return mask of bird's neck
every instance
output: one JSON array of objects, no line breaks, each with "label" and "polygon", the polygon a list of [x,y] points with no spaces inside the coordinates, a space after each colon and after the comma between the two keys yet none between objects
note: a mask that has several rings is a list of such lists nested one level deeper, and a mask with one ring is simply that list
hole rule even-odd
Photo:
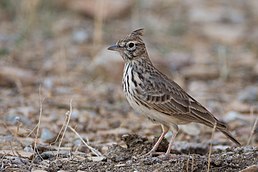
[{"label": "bird's neck", "polygon": [[128,60],[127,59],[126,64],[129,63],[131,64],[143,66],[148,65],[153,65],[147,54],[145,55],[144,53],[142,56],[135,58],[132,60]]}]

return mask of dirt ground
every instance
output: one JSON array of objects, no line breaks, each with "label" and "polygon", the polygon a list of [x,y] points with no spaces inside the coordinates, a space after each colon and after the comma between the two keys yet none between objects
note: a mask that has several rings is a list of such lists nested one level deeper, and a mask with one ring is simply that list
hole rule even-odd
[{"label": "dirt ground", "polygon": [[[213,152],[208,161],[208,154],[209,150],[208,146],[203,144],[176,142],[175,147],[172,151],[172,157],[168,159],[164,160],[161,155],[152,157],[150,156],[139,156],[145,154],[151,149],[152,143],[146,138],[141,137],[137,135],[126,135],[122,138],[125,142],[126,146],[115,145],[111,145],[104,157],[92,157],[82,152],[64,151],[60,151],[57,158],[57,150],[49,147],[45,147],[45,150],[38,150],[37,156],[36,154],[34,158],[15,157],[7,155],[2,158],[2,164],[6,169],[16,171],[29,171],[37,169],[42,169],[48,171],[58,171],[62,170],[69,171],[113,171],[117,172],[128,171],[207,171],[209,163],[209,167],[210,171],[239,171],[255,164],[257,164],[258,151],[257,147],[246,146],[237,148],[233,147],[214,148]],[[166,151],[167,142],[165,139],[159,148],[159,151]]]},{"label": "dirt ground", "polygon": [[[257,1],[213,0],[208,2],[204,0],[193,1],[145,0],[134,1],[126,0],[115,3],[111,0],[102,1],[80,0],[69,1],[33,0],[22,1],[16,0],[2,0],[0,6],[0,171],[194,171],[198,171],[258,172],[258,38],[258,5]],[[122,59],[118,54],[108,51],[107,47],[137,28],[145,28],[144,39],[151,59],[156,67],[175,81],[206,107],[219,119],[227,123],[232,134],[243,145],[238,148],[221,133],[204,126],[192,124],[181,126],[168,160],[162,157],[173,133],[168,133],[158,149],[158,153],[153,156],[143,156],[151,149],[161,132],[160,126],[155,125],[133,110],[126,101],[121,88],[123,65]]]}]

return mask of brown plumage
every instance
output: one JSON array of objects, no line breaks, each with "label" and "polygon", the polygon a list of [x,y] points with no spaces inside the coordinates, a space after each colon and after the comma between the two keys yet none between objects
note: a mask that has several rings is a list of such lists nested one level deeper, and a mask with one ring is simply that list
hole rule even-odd
[{"label": "brown plumage", "polygon": [[185,124],[192,122],[200,123],[213,128],[216,123],[216,129],[220,131],[224,134],[231,140],[238,145],[240,144],[230,133],[225,123],[222,122],[217,119],[203,106],[187,93],[176,83],[163,74],[157,69],[153,65],[149,58],[145,45],[141,37],[143,34],[143,29],[139,29],[134,31],[123,39],[118,41],[116,44],[108,48],[109,50],[118,51],[124,60],[125,62],[122,85],[123,83],[123,90],[128,101],[133,108],[144,115],[151,120],[157,123],[160,123],[163,131],[159,139],[152,149],[149,153],[154,153],[159,144],[167,132],[171,129],[173,136],[170,142],[169,147],[165,155],[168,156],[174,139],[178,131],[178,125]]}]

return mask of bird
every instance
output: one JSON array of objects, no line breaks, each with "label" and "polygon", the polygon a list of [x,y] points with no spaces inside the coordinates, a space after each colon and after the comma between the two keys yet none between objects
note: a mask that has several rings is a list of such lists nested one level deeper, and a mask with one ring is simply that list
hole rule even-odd
[{"label": "bird", "polygon": [[226,123],[219,120],[209,111],[202,105],[179,86],[177,83],[170,79],[156,68],[151,61],[148,54],[147,49],[142,38],[145,29],[141,28],[133,31],[122,39],[118,40],[114,45],[108,47],[108,50],[119,52],[124,61],[124,65],[122,81],[122,86],[126,99],[134,110],[142,114],[155,123],[160,124],[162,129],[162,133],[153,147],[146,155],[153,155],[166,134],[170,131],[173,133],[167,149],[164,155],[165,157],[169,157],[172,146],[179,129],[177,125],[185,125],[193,122],[202,124],[220,131],[238,146],[242,146],[232,135],[229,131]]}]

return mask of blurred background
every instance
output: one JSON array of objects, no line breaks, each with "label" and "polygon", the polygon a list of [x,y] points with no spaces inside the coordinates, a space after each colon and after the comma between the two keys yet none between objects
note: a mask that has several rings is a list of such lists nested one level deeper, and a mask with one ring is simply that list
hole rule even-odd
[{"label": "blurred background", "polygon": [[[250,0],[208,0],[125,0],[121,1],[107,0],[23,0],[0,0],[0,7],[0,136],[0,148],[5,149],[10,149],[10,143],[18,150],[32,144],[36,135],[35,128],[40,119],[38,143],[57,145],[56,139],[66,119],[66,113],[70,108],[71,99],[73,108],[69,124],[85,139],[102,151],[106,151],[106,146],[115,143],[121,144],[121,135],[129,133],[134,133],[151,138],[160,134],[161,129],[133,111],[126,101],[121,88],[121,82],[123,66],[122,58],[118,54],[108,51],[107,47],[111,45],[128,34],[135,29],[144,28],[145,32],[144,39],[151,59],[157,68],[174,80],[205,106],[220,119],[228,123],[232,132],[241,143],[254,145],[258,143],[258,130],[254,123],[257,122],[258,102],[258,1]],[[207,142],[211,135],[211,129],[207,129],[203,126],[189,125],[181,129],[176,141],[182,140],[192,142]],[[88,151],[71,131],[67,130],[62,143],[63,147]],[[214,136],[217,144],[232,144],[220,133],[216,132]]]}]

